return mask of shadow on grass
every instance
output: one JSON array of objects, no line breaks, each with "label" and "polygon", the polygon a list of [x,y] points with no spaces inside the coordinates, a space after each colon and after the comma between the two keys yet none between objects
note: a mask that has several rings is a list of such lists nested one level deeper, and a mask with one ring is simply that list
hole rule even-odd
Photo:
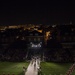
[{"label": "shadow on grass", "polygon": [[40,71],[39,70],[38,75],[44,75],[42,71]]},{"label": "shadow on grass", "polygon": [[20,73],[20,74],[17,75],[25,75],[25,73],[23,72]]},{"label": "shadow on grass", "polygon": [[[39,74],[37,75],[43,75],[45,74],[41,71],[37,73]],[[25,75],[25,73],[23,72],[20,73],[20,74],[17,75]]]}]

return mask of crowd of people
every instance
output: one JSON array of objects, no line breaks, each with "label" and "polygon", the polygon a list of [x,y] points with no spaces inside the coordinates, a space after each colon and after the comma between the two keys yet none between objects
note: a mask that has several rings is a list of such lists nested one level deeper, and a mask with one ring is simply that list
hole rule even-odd
[{"label": "crowd of people", "polygon": [[[74,56],[75,52],[73,48],[73,50],[67,49],[59,49],[61,50],[55,49],[50,49],[48,50],[49,49],[45,50],[44,56],[44,60],[47,61],[60,62],[74,62],[75,60],[75,54]],[[13,50],[9,49],[7,50],[0,50],[0,61],[25,61],[26,59],[30,60],[31,59],[29,55],[29,58],[26,58],[27,52],[27,50],[21,49],[11,49]],[[32,59],[34,62],[35,59],[36,58]],[[33,62],[32,61],[32,63],[33,63]]]},{"label": "crowd of people", "polygon": [[[41,61],[39,57],[33,57],[31,61],[31,65],[34,64],[34,70],[36,70],[37,68],[38,74],[39,75],[41,74],[41,70],[40,61]],[[38,65],[38,66],[37,67],[37,65]]]},{"label": "crowd of people", "polygon": [[11,50],[6,50],[2,51],[1,49],[0,54],[0,61],[25,61],[26,59],[26,52],[27,54],[26,50],[22,50],[15,49]]},{"label": "crowd of people", "polygon": [[60,62],[75,62],[75,54],[74,56],[75,52],[74,49],[50,49],[46,51],[45,54],[45,59],[44,57],[45,61]]}]

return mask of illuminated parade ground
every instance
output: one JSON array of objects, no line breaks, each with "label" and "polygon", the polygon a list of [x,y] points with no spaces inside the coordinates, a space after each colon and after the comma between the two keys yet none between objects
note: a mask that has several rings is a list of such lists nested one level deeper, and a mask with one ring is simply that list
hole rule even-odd
[{"label": "illuminated parade ground", "polygon": [[70,24],[68,25],[45,25],[41,24],[37,25],[33,24],[28,24],[24,25],[18,25],[4,26],[0,26],[0,75],[8,75],[6,74],[13,75],[41,75],[55,75],[53,74],[60,75],[75,75],[75,69],[74,71],[75,66],[74,62],[75,62],[75,30],[75,25]]},{"label": "illuminated parade ground", "polygon": [[20,0],[16,1],[12,0],[6,1],[8,0],[1,0],[0,3],[0,75],[75,75],[75,1],[71,0],[65,1],[67,0],[61,0],[57,1],[57,0],[42,1],[40,0],[36,1],[29,0],[31,1],[25,0]]}]

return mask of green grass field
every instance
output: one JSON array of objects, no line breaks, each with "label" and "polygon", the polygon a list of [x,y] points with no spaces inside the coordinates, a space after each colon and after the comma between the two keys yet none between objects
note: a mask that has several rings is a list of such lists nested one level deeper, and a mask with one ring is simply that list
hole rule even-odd
[{"label": "green grass field", "polygon": [[[73,63],[54,63],[46,62],[42,62],[41,64],[42,74],[49,75],[49,74],[54,75],[54,74],[58,75],[62,74],[65,75],[65,74],[68,70],[72,64]],[[74,75],[75,75],[75,71],[71,74]]]},{"label": "green grass field", "polygon": [[[57,75],[63,74],[64,75],[72,64],[73,63],[55,63],[47,62],[43,62],[41,63],[42,73],[44,75],[44,74],[47,75],[52,74],[52,75],[56,74]],[[4,73],[6,74],[10,74],[8,73],[18,75],[23,75],[23,66],[28,67],[29,63],[27,62],[0,62],[0,75]],[[72,75],[75,75],[75,71],[74,71]]]},{"label": "green grass field", "polygon": [[12,74],[19,75],[23,75],[23,66],[28,67],[29,63],[25,62],[0,62],[0,75],[4,73],[7,74]]}]

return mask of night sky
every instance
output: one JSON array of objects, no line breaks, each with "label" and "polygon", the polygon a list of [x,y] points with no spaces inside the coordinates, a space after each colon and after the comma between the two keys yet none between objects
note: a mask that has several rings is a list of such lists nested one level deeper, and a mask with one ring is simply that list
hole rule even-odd
[{"label": "night sky", "polygon": [[57,1],[53,1],[53,0],[48,2],[46,1],[35,1],[37,0],[33,1],[22,1],[24,2],[20,1],[12,1],[10,0],[10,2],[8,1],[2,1],[4,0],[0,1],[0,25],[8,25],[17,24],[15,25],[22,24],[30,24],[28,23],[37,24],[58,24],[69,23],[71,21],[74,25],[75,23],[75,2],[71,1],[73,0],[69,1],[63,1],[65,0],[61,1],[63,0]]}]

